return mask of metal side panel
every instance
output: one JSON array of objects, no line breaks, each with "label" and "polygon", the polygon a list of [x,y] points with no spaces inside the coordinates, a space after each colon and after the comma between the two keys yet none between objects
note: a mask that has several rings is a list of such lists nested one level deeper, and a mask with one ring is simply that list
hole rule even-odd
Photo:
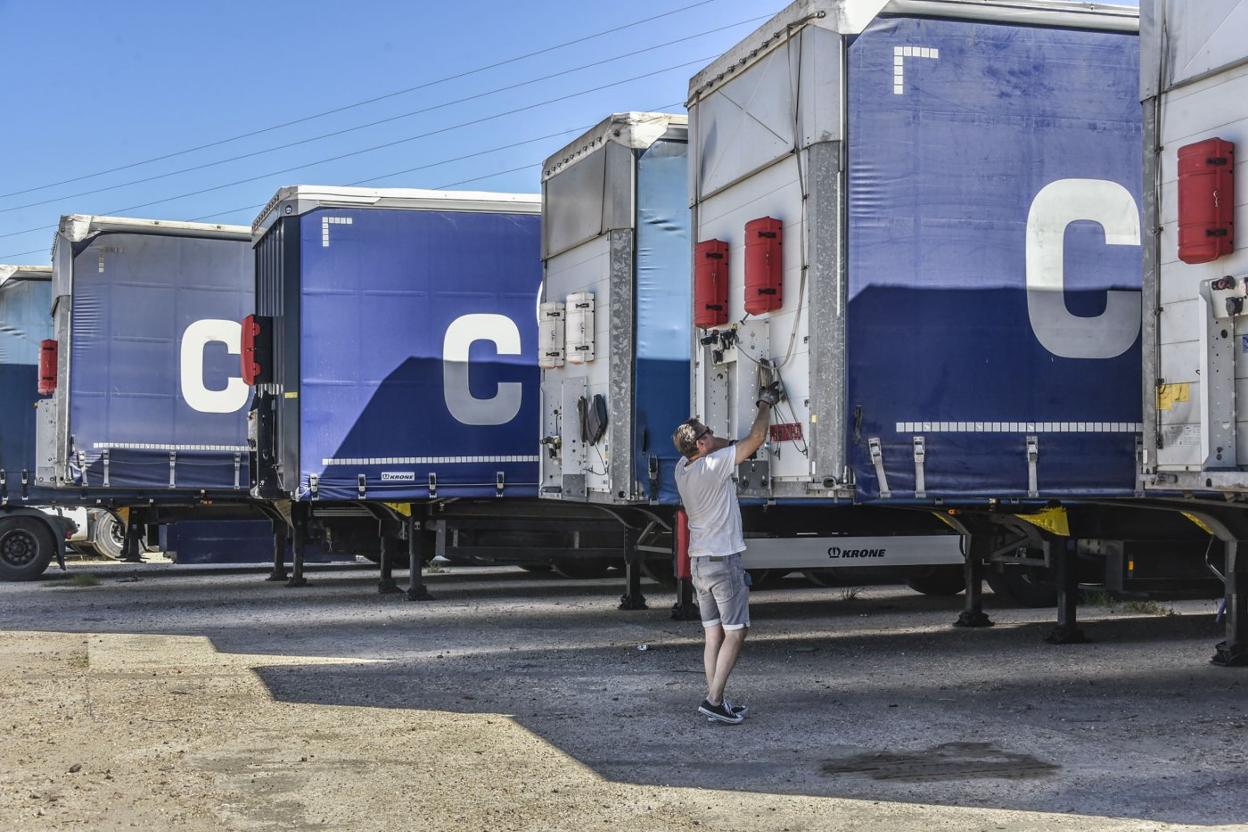
[{"label": "metal side panel", "polygon": [[[1241,316],[1214,321],[1209,303],[1202,297],[1202,287],[1226,275],[1241,277],[1248,275],[1248,240],[1239,233],[1233,253],[1209,263],[1189,264],[1178,260],[1178,208],[1177,153],[1182,146],[1216,136],[1236,143],[1236,226],[1242,230],[1248,223],[1248,153],[1237,152],[1248,147],[1248,66],[1240,66],[1200,78],[1144,103],[1146,119],[1154,102],[1160,117],[1156,143],[1161,149],[1149,171],[1157,181],[1148,227],[1159,229],[1154,261],[1157,344],[1156,377],[1163,383],[1146,393],[1146,406],[1154,406],[1158,444],[1150,484],[1162,489],[1219,487],[1240,489],[1248,487],[1248,471],[1228,470],[1228,459],[1235,459],[1240,469],[1248,458],[1248,411],[1237,403],[1248,400],[1248,320]],[[1222,422],[1233,420],[1233,436],[1228,435]],[[1228,349],[1221,334],[1225,329],[1233,339]],[[1210,382],[1233,379],[1233,386],[1215,385]],[[1214,401],[1221,402],[1218,414],[1207,407]],[[1155,71],[1156,67],[1144,66],[1143,73]]]},{"label": "metal side panel", "polygon": [[842,206],[844,192],[840,142],[824,142],[810,147],[805,155],[809,195],[806,201],[809,256],[809,280],[810,423],[811,488],[845,490],[848,471],[846,424],[846,302],[843,211]]},{"label": "metal side panel", "polygon": [[[810,497],[811,469],[807,439],[812,431],[809,416],[812,399],[810,349],[810,311],[811,281],[802,281],[804,231],[803,182],[807,180],[804,166],[800,172],[795,155],[790,154],[787,158],[724,189],[696,206],[694,238],[699,241],[717,239],[729,243],[729,324],[716,329],[727,332],[743,321],[747,327],[765,326],[768,335],[765,354],[778,363],[788,398],[773,415],[773,423],[797,424],[801,439],[768,444],[767,454],[772,464],[771,476],[775,497]],[[749,221],[764,217],[779,219],[783,224],[783,302],[781,308],[761,316],[747,316],[744,307],[745,226]],[[731,429],[730,438],[738,438],[749,429],[757,391],[753,384],[733,385],[727,408],[729,423],[721,425],[707,420],[716,431]],[[697,390],[700,396],[694,413],[704,420],[715,418],[717,393],[706,399],[722,369],[702,359],[722,348],[713,344],[710,350],[697,349]],[[741,360],[753,369],[750,359],[763,357],[747,352]],[[701,339],[712,333],[697,331],[694,338]]]},{"label": "metal side panel", "polygon": [[[1161,314],[1159,286],[1160,225],[1159,210],[1159,128],[1156,97],[1142,102],[1144,159],[1143,198],[1143,215],[1142,332],[1142,371],[1141,386],[1143,393],[1142,473],[1148,475],[1156,472],[1161,444],[1160,395],[1165,380],[1160,370],[1161,350],[1157,317]],[[1146,0],[1142,21],[1148,20]],[[1142,74],[1147,75],[1150,69],[1142,65]],[[1142,40],[1146,33],[1142,30]]]},{"label": "metal side panel", "polygon": [[[631,232],[611,232],[600,236],[548,259],[545,266],[544,301],[562,304],[573,293],[593,292],[595,307],[595,359],[585,363],[564,362],[564,366],[543,371],[543,379],[550,393],[545,400],[545,407],[559,411],[558,426],[560,433],[560,475],[573,474],[579,477],[580,489],[587,489],[590,495],[608,495],[613,493],[605,460],[614,458],[615,440],[612,432],[620,422],[627,426],[631,416],[631,400],[626,397],[617,397],[613,389],[617,359],[623,367],[631,367],[633,314],[631,304],[617,305],[616,288],[622,277],[613,270],[626,264],[616,264],[615,235],[621,233],[631,239]],[[608,432],[596,446],[585,446],[581,440],[577,403],[580,397],[592,398],[596,394],[606,397],[609,413]],[[627,285],[622,288],[625,301],[631,297],[631,273]],[[585,499],[565,489],[561,493],[564,498]],[[616,341],[616,329],[622,327],[627,336]]]},{"label": "metal side panel", "polygon": [[636,324],[634,231],[627,229],[611,231],[609,235],[609,307],[596,309],[596,316],[606,316],[606,341],[598,340],[597,361],[608,360],[608,410],[610,414],[607,430],[608,441],[604,453],[607,475],[602,494],[606,502],[635,501],[639,496],[634,478],[634,379],[636,368]]},{"label": "metal side panel", "polygon": [[4,279],[0,273],[0,505],[9,505],[29,499],[35,494],[40,457],[38,439],[41,432],[38,427],[37,404],[42,406],[37,390],[41,341],[51,336],[51,320],[48,316],[52,291],[51,279]]}]

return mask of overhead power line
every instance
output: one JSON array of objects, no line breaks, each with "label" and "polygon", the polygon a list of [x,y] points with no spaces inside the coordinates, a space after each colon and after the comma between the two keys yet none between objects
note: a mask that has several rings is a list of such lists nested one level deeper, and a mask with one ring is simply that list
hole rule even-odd
[{"label": "overhead power line", "polygon": [[[407,137],[313,161],[236,180],[189,192],[103,212],[107,214],[121,214],[138,209],[200,195],[271,177],[357,156],[466,127],[472,126],[629,83],[693,65],[705,64],[716,56],[704,56],[681,63],[616,81],[470,120]],[[0,239],[55,229],[57,225],[47,225],[1,234]],[[11,257],[20,255],[3,255],[2,257]]]},{"label": "overhead power line", "polygon": [[671,10],[549,46],[454,74],[305,116],[150,158],[15,191],[1,194],[0,199],[21,195],[122,171],[220,146],[361,107],[467,77],[619,32],[713,3],[719,0],[700,0]]},{"label": "overhead power line", "polygon": [[[405,169],[346,183],[350,186],[358,186],[377,181],[458,162],[573,133],[580,133],[592,128],[592,123],[528,139],[522,140],[455,157],[440,160]],[[432,190],[439,190],[473,182],[492,178],[532,167],[542,162],[535,162],[515,168],[496,171],[466,180],[437,186]],[[241,206],[191,218],[190,222],[198,222],[247,211],[262,209],[268,202],[262,202],[253,205]],[[673,102],[656,107],[648,108],[646,112],[665,112],[683,106],[683,102]]]},{"label": "overhead power line", "polygon": [[363,130],[509,91],[657,50],[764,19],[768,15],[761,15],[636,50],[630,51],[582,65],[429,106],[365,123],[217,160],[124,182],[0,209],[0,214],[51,204],[65,200],[107,192],[223,165]]}]

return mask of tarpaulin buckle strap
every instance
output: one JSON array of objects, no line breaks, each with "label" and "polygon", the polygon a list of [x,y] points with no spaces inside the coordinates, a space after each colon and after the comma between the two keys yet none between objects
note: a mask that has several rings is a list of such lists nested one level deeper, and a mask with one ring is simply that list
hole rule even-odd
[{"label": "tarpaulin buckle strap", "polygon": [[176,488],[176,475],[177,453],[176,451],[169,451],[169,479],[168,488]]},{"label": "tarpaulin buckle strap", "polygon": [[924,463],[925,464],[925,436],[914,436],[912,440],[913,444],[913,452],[915,468],[915,487],[914,492],[916,498],[926,498]]},{"label": "tarpaulin buckle strap", "polygon": [[234,455],[234,488],[237,490],[241,488],[241,454],[237,452]]},{"label": "tarpaulin buckle strap", "polygon": [[1038,497],[1038,441],[1038,435],[1026,435],[1026,451],[1028,466],[1028,497]]},{"label": "tarpaulin buckle strap", "polygon": [[365,498],[367,491],[367,479],[365,474],[362,473],[357,475],[357,494],[361,499]]},{"label": "tarpaulin buckle strap", "polygon": [[500,497],[504,496],[505,486],[505,473],[501,471],[496,473],[496,496]]},{"label": "tarpaulin buckle strap", "polygon": [[0,468],[0,506],[7,505],[8,501],[7,482],[7,474],[5,469]]},{"label": "tarpaulin buckle strap", "polygon": [[888,486],[884,466],[881,440],[877,437],[869,437],[868,444],[871,460],[874,466],[879,488],[879,496],[883,499],[891,498],[891,492]]},{"label": "tarpaulin buckle strap", "polygon": [[110,487],[111,483],[111,475],[110,473],[111,459],[110,449],[104,449],[102,452],[103,478],[103,487]]},{"label": "tarpaulin buckle strap", "polygon": [[437,478],[436,473],[428,473],[428,495],[431,499],[437,496]]},{"label": "tarpaulin buckle strap", "polygon": [[319,476],[314,474],[309,474],[309,492],[314,499],[318,497],[319,483]]},{"label": "tarpaulin buckle strap", "polygon": [[21,473],[21,498],[24,502],[29,499],[29,487],[30,479],[28,470],[23,469]]},{"label": "tarpaulin buckle strap", "polygon": [[78,472],[78,477],[80,480],[83,487],[87,487],[88,483],[87,471],[83,454],[81,450],[75,452],[75,457],[77,462]]}]

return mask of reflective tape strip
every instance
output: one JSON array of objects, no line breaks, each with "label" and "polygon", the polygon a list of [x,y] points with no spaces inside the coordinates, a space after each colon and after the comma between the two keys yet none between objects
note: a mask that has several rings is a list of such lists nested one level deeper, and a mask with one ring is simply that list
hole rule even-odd
[{"label": "reflective tape strip", "polygon": [[1027,434],[1050,433],[1142,433],[1144,424],[1133,422],[1017,422],[983,421],[956,421],[922,422],[896,422],[896,431],[903,434],[928,433],[1023,433]]},{"label": "reflective tape strip", "polygon": [[536,463],[540,461],[540,455],[500,455],[493,456],[390,457],[382,458],[322,458],[322,466],[341,465],[399,465],[403,464],[424,465],[472,464],[477,463]]},{"label": "reflective tape strip", "polygon": [[149,450],[169,452],[188,451],[203,451],[244,452],[248,451],[248,446],[224,445],[163,444],[153,443],[93,443],[93,450]]}]

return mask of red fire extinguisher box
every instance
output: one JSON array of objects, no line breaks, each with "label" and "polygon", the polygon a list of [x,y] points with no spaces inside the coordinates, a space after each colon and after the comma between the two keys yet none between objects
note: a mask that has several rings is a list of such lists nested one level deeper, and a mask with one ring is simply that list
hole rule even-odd
[{"label": "red fire extinguisher box", "polygon": [[728,286],[729,244],[720,240],[705,240],[697,243],[695,247],[694,291],[694,326],[704,329],[728,323]]},{"label": "red fire extinguisher box", "polygon": [[764,217],[746,223],[745,290],[744,308],[746,312],[753,315],[762,314],[781,308],[783,301],[782,287],[783,269],[782,246],[782,222],[776,218]]},{"label": "red fire extinguisher box", "polygon": [[1234,144],[1219,138],[1213,138],[1181,147],[1178,152],[1178,242],[1179,258],[1183,263],[1194,264],[1210,262],[1234,251]]}]

